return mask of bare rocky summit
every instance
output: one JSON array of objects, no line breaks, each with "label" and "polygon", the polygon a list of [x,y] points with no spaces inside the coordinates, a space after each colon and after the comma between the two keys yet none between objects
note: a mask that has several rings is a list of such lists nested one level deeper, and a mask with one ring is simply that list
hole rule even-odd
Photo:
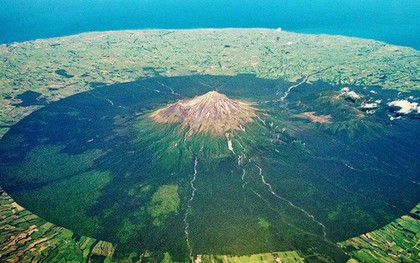
[{"label": "bare rocky summit", "polygon": [[253,118],[256,117],[256,109],[252,107],[251,103],[238,100],[234,100],[227,97],[227,96],[216,91],[211,91],[203,95],[190,99],[185,99],[169,105],[152,113],[150,116],[155,122],[162,123],[180,123],[182,128],[188,130],[188,136],[197,133],[207,133],[215,135],[224,135],[227,131],[244,130],[244,125],[253,121]]}]

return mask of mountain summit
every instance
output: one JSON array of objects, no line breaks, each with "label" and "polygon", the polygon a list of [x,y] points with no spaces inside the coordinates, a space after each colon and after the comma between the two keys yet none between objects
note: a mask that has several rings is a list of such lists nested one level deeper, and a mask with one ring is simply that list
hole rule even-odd
[{"label": "mountain summit", "polygon": [[251,103],[228,98],[227,96],[216,91],[211,91],[203,95],[190,99],[185,99],[169,105],[152,113],[150,116],[155,122],[162,123],[180,123],[183,128],[188,130],[188,136],[197,133],[209,133],[215,135],[224,135],[226,131],[243,130],[245,124],[252,122],[254,117],[256,117],[256,110],[251,105]]}]

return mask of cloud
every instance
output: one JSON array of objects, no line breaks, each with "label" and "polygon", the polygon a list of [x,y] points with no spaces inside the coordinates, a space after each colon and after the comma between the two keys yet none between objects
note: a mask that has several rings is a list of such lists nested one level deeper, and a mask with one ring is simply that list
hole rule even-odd
[{"label": "cloud", "polygon": [[410,102],[407,100],[398,100],[387,103],[389,106],[401,108],[397,111],[396,111],[397,113],[404,114],[408,114],[414,111],[417,111],[417,113],[420,113],[420,107],[419,107],[417,102]]}]

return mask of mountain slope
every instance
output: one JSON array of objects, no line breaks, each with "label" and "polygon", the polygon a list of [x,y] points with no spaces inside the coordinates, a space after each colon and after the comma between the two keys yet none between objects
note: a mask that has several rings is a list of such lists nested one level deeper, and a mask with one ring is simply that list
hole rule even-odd
[{"label": "mountain slope", "polygon": [[190,99],[185,99],[169,105],[152,113],[150,116],[155,122],[162,123],[180,123],[183,128],[188,130],[188,136],[198,132],[209,133],[215,135],[223,135],[226,131],[244,130],[244,125],[251,122],[256,115],[255,110],[250,103],[231,99],[226,96],[215,91],[210,91],[203,95]]}]

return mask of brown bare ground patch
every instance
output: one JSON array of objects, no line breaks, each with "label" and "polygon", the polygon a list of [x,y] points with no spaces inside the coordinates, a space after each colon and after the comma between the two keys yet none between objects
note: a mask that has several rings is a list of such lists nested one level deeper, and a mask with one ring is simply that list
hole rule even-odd
[{"label": "brown bare ground patch", "polygon": [[301,118],[308,119],[313,122],[320,123],[332,123],[331,118],[332,118],[331,115],[315,115],[315,112],[306,112],[302,113],[295,115],[296,117]]}]

